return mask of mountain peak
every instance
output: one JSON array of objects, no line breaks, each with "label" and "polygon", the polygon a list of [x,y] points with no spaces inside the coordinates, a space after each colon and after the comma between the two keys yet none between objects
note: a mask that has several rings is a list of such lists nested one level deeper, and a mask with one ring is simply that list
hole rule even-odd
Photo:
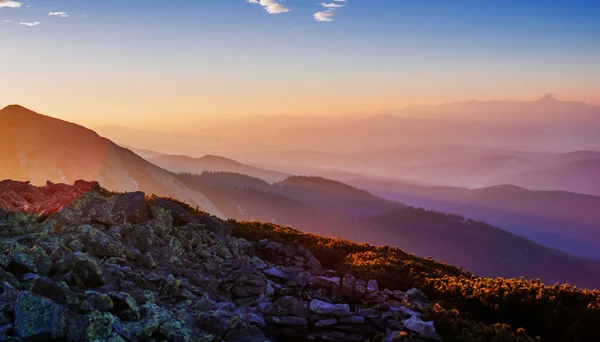
[{"label": "mountain peak", "polygon": [[544,96],[536,101],[536,102],[541,103],[556,103],[561,102],[560,100],[556,98],[554,94],[548,94]]},{"label": "mountain peak", "polygon": [[0,112],[7,113],[16,114],[14,115],[27,114],[36,114],[35,112],[20,105],[15,104],[11,104],[3,108]]}]

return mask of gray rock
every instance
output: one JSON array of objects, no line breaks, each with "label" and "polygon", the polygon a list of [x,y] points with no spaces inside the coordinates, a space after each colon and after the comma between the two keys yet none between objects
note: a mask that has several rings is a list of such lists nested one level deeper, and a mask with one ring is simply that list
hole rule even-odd
[{"label": "gray rock", "polygon": [[265,320],[267,324],[278,325],[282,325],[303,326],[308,324],[308,323],[307,319],[301,317],[291,316],[267,316],[266,315]]},{"label": "gray rock", "polygon": [[262,272],[269,276],[282,280],[288,279],[288,275],[284,272],[276,268],[272,267],[270,268],[269,268],[262,270]]},{"label": "gray rock", "polygon": [[414,316],[406,320],[402,321],[403,325],[408,329],[422,337],[428,339],[440,339],[436,332],[433,322],[424,322],[419,317]]},{"label": "gray rock", "polygon": [[340,318],[340,322],[342,323],[349,324],[361,324],[365,323],[365,317],[361,316],[348,316]]},{"label": "gray rock", "polygon": [[340,316],[350,316],[350,308],[348,304],[331,304],[317,299],[313,299],[310,303],[309,307],[311,311],[320,314]]},{"label": "gray rock", "polygon": [[376,318],[380,317],[380,315],[379,311],[371,308],[359,308],[357,311],[357,315],[360,316],[367,318]]},{"label": "gray rock", "polygon": [[355,285],[356,279],[353,275],[349,274],[346,274],[343,278],[341,291],[344,295],[349,296],[353,296],[355,288]]},{"label": "gray rock", "polygon": [[335,288],[339,286],[340,286],[340,278],[338,277],[332,277],[318,276],[314,278],[314,280],[315,284],[324,288],[331,289]]},{"label": "gray rock", "polygon": [[265,314],[275,316],[290,316],[307,317],[307,307],[306,302],[303,301],[291,296],[286,296],[278,298],[267,310],[266,308]]},{"label": "gray rock", "polygon": [[367,288],[367,293],[371,293],[379,291],[379,289],[378,284],[376,280],[371,279],[371,280],[368,281]]},{"label": "gray rock", "polygon": [[330,318],[332,319],[327,319],[319,320],[313,324],[315,325],[314,326],[318,328],[323,328],[333,326],[337,324],[338,322],[338,320],[334,318]]}]

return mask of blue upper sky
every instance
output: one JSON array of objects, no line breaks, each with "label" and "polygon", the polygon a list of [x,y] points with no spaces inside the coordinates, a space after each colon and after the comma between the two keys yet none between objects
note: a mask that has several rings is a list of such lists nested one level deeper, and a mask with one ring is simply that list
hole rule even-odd
[{"label": "blue upper sky", "polygon": [[[240,106],[257,108],[247,113],[343,113],[354,107],[357,111],[374,111],[414,104],[476,99],[530,98],[553,92],[564,97],[600,103],[600,0],[349,0],[345,1],[269,0],[0,0],[0,40],[3,52],[0,56],[3,78],[12,82],[0,84],[0,101],[32,101],[56,110],[67,110],[55,100],[74,92],[86,99],[123,103],[131,110],[144,111],[142,95],[121,99],[115,89],[123,86],[135,93],[165,95],[164,106],[177,99],[189,104],[201,93],[207,97],[198,108],[203,113],[240,113],[240,109],[226,103],[223,93],[240,101]],[[42,89],[39,94],[31,95],[32,83]],[[216,110],[220,102],[224,109]]]}]

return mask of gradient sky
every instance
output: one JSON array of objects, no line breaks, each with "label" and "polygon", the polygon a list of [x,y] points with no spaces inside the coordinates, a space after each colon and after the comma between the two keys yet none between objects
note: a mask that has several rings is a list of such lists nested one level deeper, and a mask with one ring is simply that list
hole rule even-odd
[{"label": "gradient sky", "polygon": [[578,100],[600,104],[600,0],[370,0],[324,1],[344,6],[332,9],[332,17],[319,1],[288,0],[279,4],[274,0],[168,0],[0,0],[0,105],[18,103],[43,113],[87,124],[103,124],[159,126],[164,124],[165,118],[180,124],[215,116],[274,114],[315,115],[367,114],[413,105],[477,99],[533,99],[548,93],[557,94],[559,98]]}]

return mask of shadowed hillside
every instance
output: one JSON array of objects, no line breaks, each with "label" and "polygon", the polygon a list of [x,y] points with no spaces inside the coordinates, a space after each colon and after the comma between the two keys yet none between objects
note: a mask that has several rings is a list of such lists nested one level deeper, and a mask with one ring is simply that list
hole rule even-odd
[{"label": "shadowed hillside", "polygon": [[[600,286],[600,264],[588,260],[576,258],[525,239],[484,223],[467,219],[457,215],[451,215],[409,207],[379,198],[365,191],[337,182],[316,177],[293,177],[267,188],[265,183],[248,177],[223,173],[214,173],[199,175],[180,175],[181,181],[189,187],[202,192],[228,217],[243,220],[255,220],[293,226],[306,232],[339,237],[355,241],[396,246],[423,257],[433,256],[437,259],[461,266],[478,275],[512,277],[539,278],[548,283],[569,282],[578,286],[596,288]],[[255,183],[259,189],[252,188]],[[213,179],[219,179],[218,185]]]}]

